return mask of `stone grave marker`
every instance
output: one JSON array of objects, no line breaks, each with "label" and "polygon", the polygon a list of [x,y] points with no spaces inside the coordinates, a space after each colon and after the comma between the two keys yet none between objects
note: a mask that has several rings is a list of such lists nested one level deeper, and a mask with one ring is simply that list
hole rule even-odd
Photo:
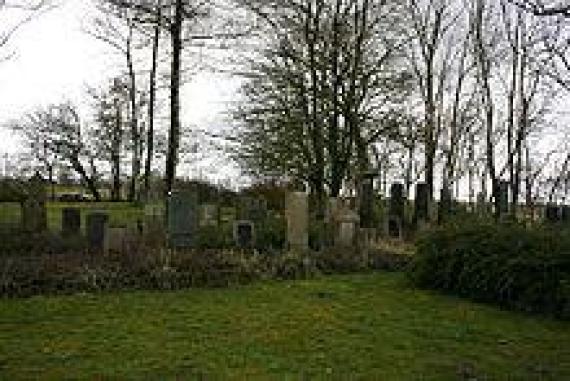
[{"label": "stone grave marker", "polygon": [[22,221],[24,230],[31,233],[38,233],[47,230],[47,213],[46,204],[47,196],[45,188],[45,183],[39,173],[37,173],[29,180],[28,184],[26,197],[22,205]]},{"label": "stone grave marker", "polygon": [[183,190],[181,191],[173,191],[168,201],[168,235],[169,245],[174,248],[190,248],[195,246],[197,242],[196,236],[198,221],[198,194],[194,191]]},{"label": "stone grave marker", "polygon": [[80,235],[81,231],[81,216],[80,209],[76,208],[64,208],[62,211],[62,225],[61,230],[63,236],[67,237]]},{"label": "stone grave marker", "polygon": [[570,206],[568,205],[564,205],[562,208],[561,219],[565,224],[569,224],[570,222]]},{"label": "stone grave marker", "polygon": [[253,221],[243,220],[234,221],[234,232],[233,230],[234,241],[239,248],[252,248],[255,243],[255,230]]},{"label": "stone grave marker", "polygon": [[94,251],[102,251],[104,248],[106,228],[109,218],[108,214],[104,212],[94,212],[87,215],[86,226],[87,224],[87,238],[89,250]]},{"label": "stone grave marker", "polygon": [[414,206],[414,224],[417,228],[429,221],[429,189],[428,184],[424,183],[418,183],[416,186],[416,192]]},{"label": "stone grave marker", "polygon": [[355,244],[356,237],[360,220],[359,215],[355,212],[349,209],[345,209],[341,214],[339,218],[339,223],[338,238],[336,242],[337,246],[346,247],[353,247]]},{"label": "stone grave marker", "polygon": [[404,185],[400,183],[396,183],[392,185],[390,191],[389,212],[387,222],[387,229],[389,237],[394,238],[403,239],[404,207],[405,203],[404,190]]},{"label": "stone grave marker", "polygon": [[290,250],[304,251],[308,250],[308,224],[309,220],[308,201],[308,197],[306,193],[302,192],[291,192],[286,195],[286,208],[285,213],[287,224],[287,242]]},{"label": "stone grave marker", "polygon": [[561,212],[561,208],[557,205],[553,203],[548,203],[546,206],[545,212],[545,216],[546,222],[551,223],[559,223],[562,219]]},{"label": "stone grave marker", "polygon": [[375,220],[374,209],[374,189],[373,185],[376,172],[367,172],[363,174],[361,186],[360,208],[359,212],[360,216],[360,228],[367,228],[371,229],[375,227],[374,220]]},{"label": "stone grave marker", "polygon": [[452,212],[452,207],[453,201],[451,188],[445,182],[441,189],[440,196],[439,206],[438,211],[438,222],[443,223],[447,221]]},{"label": "stone grave marker", "polygon": [[217,227],[219,223],[219,209],[217,205],[213,204],[204,204],[200,206],[200,227],[204,227],[206,226],[213,227]]},{"label": "stone grave marker", "polygon": [[108,227],[105,234],[104,243],[104,251],[107,255],[112,252],[122,254],[126,252],[127,246],[127,228],[124,226],[116,226],[112,227]]},{"label": "stone grave marker", "polygon": [[509,212],[509,182],[503,180],[498,183],[498,215],[501,216],[507,215]]}]

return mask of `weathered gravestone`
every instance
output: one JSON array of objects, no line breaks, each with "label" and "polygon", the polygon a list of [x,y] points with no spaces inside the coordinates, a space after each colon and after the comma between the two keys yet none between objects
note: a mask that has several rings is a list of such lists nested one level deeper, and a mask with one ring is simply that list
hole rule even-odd
[{"label": "weathered gravestone", "polygon": [[414,206],[414,226],[419,227],[423,224],[427,223],[429,219],[429,198],[430,200],[429,192],[429,188],[428,184],[424,183],[418,183],[416,186],[416,192]]},{"label": "weathered gravestone", "polygon": [[354,247],[358,229],[360,219],[359,215],[355,212],[349,209],[344,209],[339,217],[339,223],[338,238],[335,245],[342,247]]},{"label": "weathered gravestone", "polygon": [[217,205],[213,204],[204,204],[200,206],[200,227],[206,227],[204,226],[213,227],[217,227],[219,223],[219,209]]},{"label": "weathered gravestone", "polygon": [[438,221],[440,224],[446,222],[449,218],[452,212],[452,205],[453,201],[451,188],[445,182],[441,189],[440,195],[440,199],[438,211]]},{"label": "weathered gravestone", "polygon": [[174,248],[187,248],[194,247],[198,241],[196,235],[198,224],[198,194],[194,191],[182,190],[180,191],[173,191],[168,201],[168,233],[169,245]]},{"label": "weathered gravestone", "polygon": [[487,197],[486,193],[482,192],[479,192],[477,196],[477,202],[476,200],[477,205],[476,210],[477,208],[477,214],[480,216],[484,216],[488,214],[489,212],[489,207],[487,201]]},{"label": "weathered gravestone", "polygon": [[569,224],[570,222],[570,206],[566,205],[565,204],[562,208],[561,218],[562,220],[565,224]]},{"label": "weathered gravestone", "polygon": [[509,182],[503,180],[498,182],[497,197],[498,197],[497,204],[497,216],[506,216],[509,212]]},{"label": "weathered gravestone", "polygon": [[237,218],[237,212],[236,208],[232,207],[223,207],[221,208],[220,209],[220,222],[223,224],[232,224],[232,226],[234,222]]},{"label": "weathered gravestone", "polygon": [[302,192],[291,192],[286,195],[286,209],[287,233],[287,242],[290,250],[306,251],[308,248],[308,222],[309,218],[308,207],[308,197],[306,193]]},{"label": "weathered gravestone", "polygon": [[127,228],[123,226],[116,226],[112,227],[108,227],[105,233],[104,244],[104,252],[108,254],[112,252],[117,253],[125,253],[127,246]]},{"label": "weathered gravestone", "polygon": [[546,204],[545,215],[546,222],[551,223],[558,223],[562,220],[561,211],[560,207],[558,205],[551,203]]},{"label": "weathered gravestone", "polygon": [[404,191],[404,185],[400,183],[396,183],[392,185],[390,191],[389,212],[387,222],[388,237],[395,238],[399,239],[403,238],[404,209],[405,202]]},{"label": "weathered gravestone", "polygon": [[233,234],[236,245],[240,248],[252,248],[255,243],[255,230],[253,222],[245,220],[234,221],[234,230]]},{"label": "weathered gravestone", "polygon": [[40,174],[36,173],[30,180],[28,184],[26,197],[22,205],[22,222],[24,231],[35,233],[41,232],[47,230],[47,213],[46,204],[47,196],[45,188],[45,184]]},{"label": "weathered gravestone", "polygon": [[374,202],[374,189],[373,185],[376,174],[375,172],[367,172],[363,174],[361,186],[360,208],[359,212],[360,216],[360,228],[366,228],[371,229],[375,227]]},{"label": "weathered gravestone", "polygon": [[62,226],[61,228],[63,236],[67,237],[80,235],[81,225],[81,214],[79,208],[64,208],[62,211]]},{"label": "weathered gravestone", "polygon": [[106,228],[108,221],[109,217],[107,213],[101,212],[93,212],[88,215],[86,220],[87,230],[87,237],[88,247],[90,251],[102,251],[104,248]]}]

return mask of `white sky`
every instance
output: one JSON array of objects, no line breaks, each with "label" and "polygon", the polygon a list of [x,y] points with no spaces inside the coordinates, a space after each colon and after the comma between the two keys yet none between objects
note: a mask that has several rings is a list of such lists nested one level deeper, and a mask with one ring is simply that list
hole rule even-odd
[{"label": "white sky", "polygon": [[[11,133],[5,124],[37,106],[68,100],[80,105],[86,100],[85,85],[97,85],[122,69],[124,65],[108,46],[83,32],[82,26],[88,25],[90,10],[89,1],[79,0],[60,0],[61,6],[42,15],[20,29],[11,41],[10,48],[17,53],[14,58],[6,62],[0,63],[0,152],[15,152],[17,147]],[[183,123],[201,126],[223,123],[224,100],[230,100],[234,93],[235,84],[222,77],[209,74],[202,74],[195,77],[192,82],[182,89],[183,105],[182,113]]]}]

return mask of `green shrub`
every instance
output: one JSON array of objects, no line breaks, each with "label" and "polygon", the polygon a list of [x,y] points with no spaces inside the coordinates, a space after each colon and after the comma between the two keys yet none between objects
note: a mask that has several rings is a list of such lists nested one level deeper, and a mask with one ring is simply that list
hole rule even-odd
[{"label": "green shrub", "polygon": [[570,233],[545,227],[537,227],[529,228],[517,223],[505,223],[497,224],[493,222],[476,221],[471,223],[452,223],[427,232],[417,241],[417,253],[410,267],[409,274],[412,280],[419,286],[442,290],[478,301],[495,303],[505,307],[526,311],[541,312],[555,315],[566,318],[570,318]]}]

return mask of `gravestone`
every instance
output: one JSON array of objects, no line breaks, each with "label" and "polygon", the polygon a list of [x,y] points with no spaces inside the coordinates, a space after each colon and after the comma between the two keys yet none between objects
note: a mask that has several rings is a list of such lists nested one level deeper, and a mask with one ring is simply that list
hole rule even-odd
[{"label": "gravestone", "polygon": [[557,205],[552,203],[546,204],[545,215],[546,222],[551,223],[559,223],[562,219],[561,212],[561,208]]},{"label": "gravestone", "polygon": [[363,174],[361,186],[360,208],[359,212],[360,216],[360,228],[368,228],[370,229],[375,227],[374,220],[375,220],[374,209],[374,189],[373,185],[376,174],[375,172],[367,172]]},{"label": "gravestone", "polygon": [[308,197],[306,193],[302,192],[291,192],[286,195],[286,206],[287,236],[287,242],[290,250],[306,251],[308,248],[308,221],[309,217],[308,208]]},{"label": "gravestone", "polygon": [[489,207],[487,203],[487,197],[485,193],[483,192],[479,192],[477,196],[477,205],[476,210],[477,208],[477,213],[481,216],[488,214],[489,210]]},{"label": "gravestone", "polygon": [[64,208],[62,211],[62,235],[67,237],[72,236],[76,236],[80,235],[81,223],[81,214],[79,208]]},{"label": "gravestone", "polygon": [[233,230],[234,241],[239,248],[252,248],[255,243],[255,230],[254,225],[252,221],[243,220],[239,220],[234,222],[234,232]]},{"label": "gravestone", "polygon": [[569,224],[570,222],[570,206],[566,205],[565,205],[563,206],[562,207],[561,219],[563,223]]},{"label": "gravestone", "polygon": [[194,191],[183,190],[179,191],[173,191],[170,196],[168,202],[168,237],[169,245],[174,248],[190,248],[195,246],[197,242],[196,234],[198,225],[198,194]]},{"label": "gravestone", "polygon": [[339,221],[338,236],[336,241],[336,245],[342,247],[352,247],[355,245],[355,241],[360,220],[359,215],[355,212],[346,208],[339,217]]},{"label": "gravestone", "polygon": [[104,247],[106,228],[108,221],[109,217],[107,213],[101,212],[93,212],[88,215],[86,220],[87,230],[87,238],[89,250],[94,251],[102,251]]},{"label": "gravestone", "polygon": [[107,254],[113,252],[122,254],[126,252],[127,246],[127,228],[123,226],[117,226],[113,227],[108,227],[105,233],[104,244],[104,252]]},{"label": "gravestone", "polygon": [[449,218],[452,212],[452,205],[453,201],[451,188],[445,182],[441,189],[440,195],[440,199],[438,211],[438,221],[440,224],[446,222]]},{"label": "gravestone", "polygon": [[497,197],[498,197],[497,204],[498,208],[497,212],[499,216],[507,215],[509,212],[509,182],[503,180],[498,182]]},{"label": "gravestone", "polygon": [[390,191],[389,212],[387,222],[387,229],[389,237],[394,238],[403,239],[404,207],[405,203],[404,190],[404,185],[400,183],[396,183],[392,185]]},{"label": "gravestone", "polygon": [[418,183],[416,186],[416,193],[414,205],[414,223],[417,227],[423,223],[428,222],[429,218],[429,188],[428,184],[424,183]]},{"label": "gravestone", "polygon": [[222,207],[219,212],[220,216],[220,222],[223,224],[233,224],[234,222],[237,218],[237,212],[236,208],[232,207]]},{"label": "gravestone", "polygon": [[217,227],[219,223],[219,209],[217,205],[213,204],[204,204],[200,206],[200,227],[204,227],[206,226],[213,227]]},{"label": "gravestone", "polygon": [[47,213],[46,204],[47,196],[45,188],[45,183],[40,174],[36,173],[28,182],[27,187],[26,197],[22,205],[22,222],[24,231],[32,233],[38,233],[47,230]]}]

